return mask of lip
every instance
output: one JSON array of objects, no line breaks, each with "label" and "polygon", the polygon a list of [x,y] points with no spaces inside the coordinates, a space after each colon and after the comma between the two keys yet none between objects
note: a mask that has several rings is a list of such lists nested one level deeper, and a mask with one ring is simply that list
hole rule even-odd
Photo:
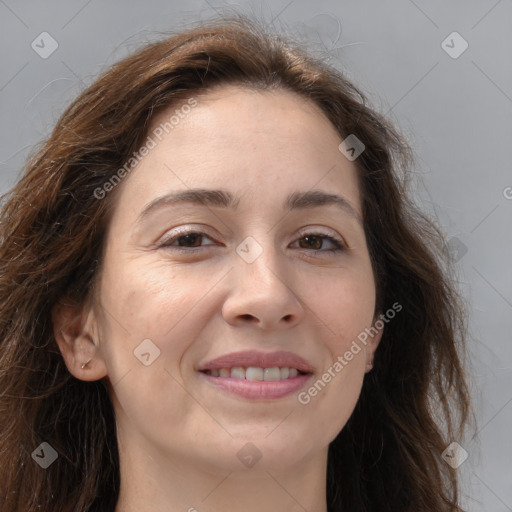
[{"label": "lip", "polygon": [[280,367],[284,367],[295,368],[302,372],[309,373],[313,373],[313,368],[305,359],[289,351],[278,351],[266,353],[255,350],[251,350],[232,353],[218,357],[199,366],[197,371],[212,370],[225,368],[242,367],[259,367],[263,368]]},{"label": "lip", "polygon": [[[268,353],[252,350],[224,355],[200,365],[197,370],[201,378],[205,379],[207,383],[230,393],[246,399],[259,400],[265,400],[282,398],[299,391],[313,375],[313,368],[306,360],[299,356],[290,352],[282,351]],[[252,367],[264,368],[279,367],[295,368],[306,374],[300,374],[295,377],[277,381],[251,381],[226,377],[214,377],[201,372],[208,370],[219,370],[223,368],[244,367]]]},{"label": "lip", "polygon": [[203,373],[199,373],[200,377],[205,379],[210,384],[218,388],[246,399],[261,400],[275,399],[282,398],[299,391],[313,375],[311,374],[301,374],[293,378],[279,381],[250,381],[239,379],[235,379],[228,377],[213,377]]}]

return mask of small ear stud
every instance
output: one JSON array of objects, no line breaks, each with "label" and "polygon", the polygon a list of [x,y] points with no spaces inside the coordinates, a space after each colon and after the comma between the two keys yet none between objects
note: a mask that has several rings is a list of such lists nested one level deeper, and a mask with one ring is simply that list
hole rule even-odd
[{"label": "small ear stud", "polygon": [[83,369],[85,369],[88,364],[93,360],[91,358],[90,360],[82,364],[81,367]]}]

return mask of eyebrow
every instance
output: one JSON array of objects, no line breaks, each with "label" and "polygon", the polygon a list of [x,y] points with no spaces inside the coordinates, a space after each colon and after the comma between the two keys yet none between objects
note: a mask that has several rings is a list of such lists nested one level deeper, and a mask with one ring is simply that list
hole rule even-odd
[{"label": "eyebrow", "polygon": [[[230,192],[220,189],[216,190],[210,189],[196,188],[167,194],[155,199],[145,206],[143,210],[138,217],[136,223],[140,223],[152,212],[165,206],[175,205],[185,203],[208,207],[218,207],[232,209],[236,210],[239,204],[240,199],[233,196]],[[361,224],[363,224],[361,216],[348,200],[341,196],[317,190],[303,192],[295,192],[289,195],[283,205],[284,209],[295,210],[300,210],[332,205],[340,208],[343,212],[347,213]]]}]

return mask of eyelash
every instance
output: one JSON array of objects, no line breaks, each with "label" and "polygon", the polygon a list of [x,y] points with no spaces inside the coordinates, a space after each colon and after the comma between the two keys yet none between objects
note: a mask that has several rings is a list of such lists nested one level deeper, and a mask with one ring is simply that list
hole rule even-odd
[{"label": "eyelash", "polygon": [[[196,252],[203,247],[182,248],[182,247],[170,245],[184,236],[191,235],[195,235],[204,236],[212,240],[206,233],[192,230],[183,231],[165,240],[157,246],[163,248],[175,250],[181,253],[187,253]],[[331,242],[335,247],[331,249],[309,249],[316,254],[321,253],[327,253],[334,254],[346,250],[346,246],[342,241],[323,233],[313,232],[305,232],[297,241],[311,236],[320,238]],[[301,249],[307,251],[308,249]]]}]

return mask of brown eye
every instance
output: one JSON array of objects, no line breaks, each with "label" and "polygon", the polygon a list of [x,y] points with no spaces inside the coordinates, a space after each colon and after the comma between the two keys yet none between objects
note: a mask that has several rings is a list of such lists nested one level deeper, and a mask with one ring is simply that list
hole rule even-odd
[{"label": "brown eye", "polygon": [[200,232],[189,231],[170,237],[162,242],[158,247],[171,248],[177,248],[179,251],[180,247],[185,249],[189,248],[191,249],[203,247],[205,245],[213,245],[211,244],[203,244],[205,238],[211,241],[211,238],[205,234]]},{"label": "brown eye", "polygon": [[301,241],[305,241],[305,243],[302,247],[302,248],[320,250],[324,241],[321,237],[314,235],[311,236],[307,236],[302,238]]},{"label": "brown eye", "polygon": [[[334,252],[339,251],[345,249],[345,246],[341,242],[334,238],[330,236],[322,234],[315,234],[311,233],[304,236],[298,240],[301,249],[308,249],[320,252]],[[334,246],[333,248],[321,249],[325,242],[327,242]]]},{"label": "brown eye", "polygon": [[190,233],[192,234],[188,234],[180,236],[176,239],[176,240],[180,246],[192,247],[196,247],[201,245],[201,243],[203,235],[198,233]]}]

